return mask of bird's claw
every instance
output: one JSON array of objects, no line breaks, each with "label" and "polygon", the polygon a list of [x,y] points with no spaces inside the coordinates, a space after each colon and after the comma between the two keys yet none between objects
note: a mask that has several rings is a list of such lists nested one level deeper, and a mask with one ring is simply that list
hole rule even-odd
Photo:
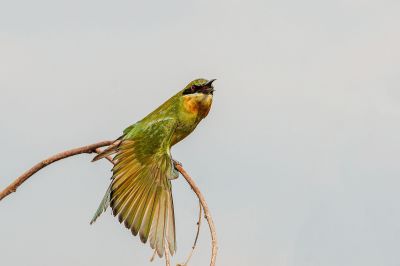
[{"label": "bird's claw", "polygon": [[169,178],[170,180],[177,179],[179,176],[179,172],[176,167],[176,165],[182,166],[182,165],[179,161],[172,159],[173,166],[172,173],[171,177]]},{"label": "bird's claw", "polygon": [[175,166],[176,165],[182,166],[182,163],[174,159],[172,159],[172,160]]}]

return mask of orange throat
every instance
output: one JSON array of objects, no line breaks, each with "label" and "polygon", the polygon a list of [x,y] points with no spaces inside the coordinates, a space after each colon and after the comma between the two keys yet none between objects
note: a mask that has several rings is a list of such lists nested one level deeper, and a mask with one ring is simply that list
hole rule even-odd
[{"label": "orange throat", "polygon": [[202,117],[203,118],[207,116],[209,111],[211,107],[213,96],[209,94],[202,94],[198,93],[200,94],[186,95],[184,96],[184,100],[183,104],[186,111],[194,115],[198,115]]}]

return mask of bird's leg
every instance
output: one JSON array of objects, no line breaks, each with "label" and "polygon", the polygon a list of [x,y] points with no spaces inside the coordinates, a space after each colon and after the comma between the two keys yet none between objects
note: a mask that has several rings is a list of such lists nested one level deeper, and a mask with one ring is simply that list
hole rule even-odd
[{"label": "bird's leg", "polygon": [[175,165],[181,165],[183,164],[178,161],[171,158],[172,164],[173,164],[172,173],[171,177],[169,178],[170,180],[177,179],[179,176],[179,172],[176,168]]}]

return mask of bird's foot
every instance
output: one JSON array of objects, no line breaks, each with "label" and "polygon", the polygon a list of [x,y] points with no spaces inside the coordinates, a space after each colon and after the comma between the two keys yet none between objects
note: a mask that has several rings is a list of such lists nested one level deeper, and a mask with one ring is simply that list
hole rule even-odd
[{"label": "bird's foot", "polygon": [[182,163],[174,159],[172,159],[172,163],[173,161],[174,165],[178,165],[182,166]]},{"label": "bird's foot", "polygon": [[176,168],[176,164],[177,165],[183,166],[182,165],[179,161],[172,159],[173,167],[171,177],[169,178],[170,180],[177,179],[179,176],[179,172]]}]

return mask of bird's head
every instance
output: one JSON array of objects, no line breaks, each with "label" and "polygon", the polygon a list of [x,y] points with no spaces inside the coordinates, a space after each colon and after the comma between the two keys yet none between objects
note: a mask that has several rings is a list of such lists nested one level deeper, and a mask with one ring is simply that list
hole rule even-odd
[{"label": "bird's head", "polygon": [[213,95],[214,89],[214,88],[212,84],[216,79],[214,79],[208,80],[200,78],[192,81],[187,85],[183,91],[183,95],[198,94],[204,94],[208,95],[209,94]]},{"label": "bird's head", "polygon": [[198,115],[203,118],[207,115],[211,107],[213,96],[214,88],[212,84],[215,80],[215,79],[208,80],[204,79],[196,79],[189,83],[182,91],[183,105],[186,111],[192,114]]}]

